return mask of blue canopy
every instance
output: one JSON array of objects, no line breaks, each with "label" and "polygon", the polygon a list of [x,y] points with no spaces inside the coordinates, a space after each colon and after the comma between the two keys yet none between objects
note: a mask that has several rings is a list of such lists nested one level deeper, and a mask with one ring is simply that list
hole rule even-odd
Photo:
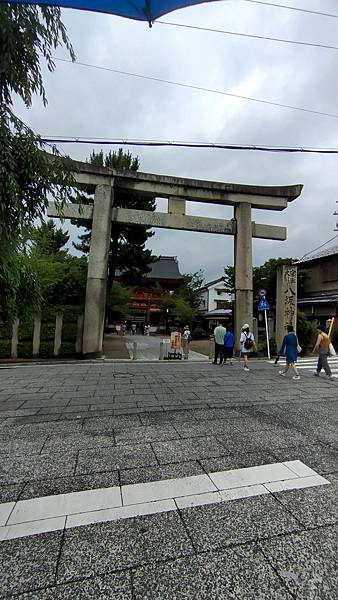
[{"label": "blue canopy", "polygon": [[0,2],[45,5],[54,6],[58,6],[62,8],[71,8],[99,12],[108,13],[136,20],[148,21],[150,25],[157,18],[180,8],[202,3],[213,1],[214,0],[40,0],[36,1],[32,0],[0,0]]}]

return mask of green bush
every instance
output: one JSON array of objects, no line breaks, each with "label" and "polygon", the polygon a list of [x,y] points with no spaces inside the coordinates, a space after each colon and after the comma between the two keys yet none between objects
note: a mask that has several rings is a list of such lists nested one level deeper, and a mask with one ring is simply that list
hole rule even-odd
[{"label": "green bush", "polygon": [[312,322],[306,319],[303,313],[298,312],[297,319],[297,334],[300,346],[302,347],[302,353],[306,352],[312,349],[315,340],[316,334],[316,327],[317,323],[316,321]]},{"label": "green bush", "polygon": [[5,339],[0,339],[0,358],[10,358],[11,352],[11,340]]}]

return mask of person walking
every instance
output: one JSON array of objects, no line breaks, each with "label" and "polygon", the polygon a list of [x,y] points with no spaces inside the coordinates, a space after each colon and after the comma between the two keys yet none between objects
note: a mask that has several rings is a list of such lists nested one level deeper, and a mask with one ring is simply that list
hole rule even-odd
[{"label": "person walking", "polygon": [[250,330],[249,324],[244,324],[242,328],[242,332],[240,338],[240,352],[243,356],[244,362],[244,370],[249,371],[248,361],[249,355],[253,350],[257,350],[253,334]]},{"label": "person walking", "polygon": [[233,359],[234,339],[234,335],[232,332],[230,327],[229,326],[226,333],[224,336],[224,365],[226,362],[228,358],[231,366],[233,363]]},{"label": "person walking", "polygon": [[299,380],[300,376],[295,364],[297,361],[297,354],[298,340],[297,336],[294,331],[294,327],[290,324],[287,328],[287,333],[284,337],[280,350],[277,354],[285,354],[286,358],[286,368],[278,372],[281,376],[285,376],[291,366],[294,373],[293,380]]},{"label": "person walking", "polygon": [[184,326],[184,331],[182,336],[183,340],[183,348],[184,360],[188,360],[189,356],[189,346],[192,339],[190,329],[188,325]]},{"label": "person walking", "polygon": [[217,360],[219,356],[220,364],[222,364],[224,356],[224,336],[226,333],[226,329],[222,323],[220,323],[215,327],[214,332],[215,353],[214,358],[213,364],[217,364]]},{"label": "person walking", "polygon": [[332,372],[328,363],[329,350],[330,338],[326,333],[324,327],[318,324],[317,329],[317,337],[315,345],[312,352],[313,353],[319,352],[317,367],[316,371],[313,375],[318,377],[323,368],[327,376],[333,380]]}]

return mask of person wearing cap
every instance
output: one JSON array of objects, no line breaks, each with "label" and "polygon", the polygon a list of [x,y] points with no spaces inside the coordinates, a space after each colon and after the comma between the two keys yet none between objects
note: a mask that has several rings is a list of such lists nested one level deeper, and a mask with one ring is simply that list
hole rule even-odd
[{"label": "person wearing cap", "polygon": [[250,326],[247,323],[242,326],[242,332],[240,338],[240,351],[243,356],[244,360],[244,370],[249,372],[248,359],[249,355],[253,350],[257,351],[257,349],[254,338],[253,334],[250,330]]},{"label": "person wearing cap", "polygon": [[183,341],[183,346],[184,360],[188,360],[189,354],[189,345],[192,338],[189,326],[187,324],[184,328],[183,337],[182,335]]}]

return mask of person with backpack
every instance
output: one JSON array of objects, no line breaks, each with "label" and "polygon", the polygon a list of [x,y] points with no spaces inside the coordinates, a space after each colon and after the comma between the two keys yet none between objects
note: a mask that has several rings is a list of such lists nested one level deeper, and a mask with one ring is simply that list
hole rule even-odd
[{"label": "person with backpack", "polygon": [[330,354],[329,350],[330,340],[329,336],[325,333],[325,328],[318,324],[317,329],[317,339],[314,347],[312,353],[319,352],[317,367],[314,376],[319,377],[321,371],[323,368],[326,374],[329,379],[333,379],[331,369],[328,363],[328,357]]},{"label": "person with backpack", "polygon": [[249,355],[253,350],[257,351],[257,349],[254,338],[253,334],[250,330],[249,324],[244,324],[242,328],[242,332],[240,338],[240,352],[243,356],[244,360],[244,370],[249,372],[248,359]]},{"label": "person with backpack", "polygon": [[231,366],[233,363],[233,359],[234,339],[234,335],[232,332],[230,327],[229,326],[226,333],[224,336],[224,363],[222,364],[225,364],[227,359],[229,359]]},{"label": "person with backpack", "polygon": [[279,372],[280,376],[285,376],[290,366],[294,373],[293,380],[299,380],[300,376],[295,364],[297,360],[297,350],[299,347],[298,338],[294,331],[294,327],[291,325],[287,325],[287,335],[285,335],[282,343],[281,348],[278,354],[285,354],[286,358],[286,367]]}]

